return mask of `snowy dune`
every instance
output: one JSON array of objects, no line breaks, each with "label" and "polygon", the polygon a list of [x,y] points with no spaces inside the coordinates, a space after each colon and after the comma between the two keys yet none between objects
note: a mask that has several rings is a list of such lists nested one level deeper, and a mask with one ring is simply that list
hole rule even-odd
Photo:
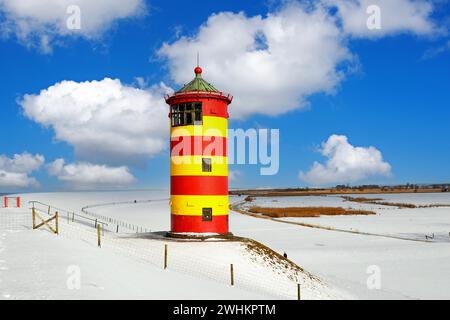
[{"label": "snowy dune", "polygon": [[[6,223],[5,215],[22,215],[20,210],[14,209],[2,209],[0,223],[0,257],[0,299],[213,299],[259,299],[267,297],[259,294],[225,286],[211,280],[205,279],[199,280],[194,277],[169,270],[164,271],[160,268],[126,257],[115,254],[109,250],[102,250],[87,242],[54,235],[45,231],[31,231],[27,228]],[[69,277],[78,269],[81,273],[79,289]],[[29,221],[23,217],[25,227]],[[28,211],[25,216],[30,217]]]},{"label": "snowy dune", "polygon": [[[398,209],[386,206],[347,202],[336,196],[326,197],[297,197],[257,198],[254,204],[269,206],[337,206],[366,209],[375,211],[377,216],[354,216],[307,218],[288,218],[288,220],[300,221],[345,229],[385,234],[402,235],[418,239],[434,232],[436,237],[434,242],[424,242],[401,240],[384,237],[353,234],[305,227],[256,218],[232,212],[230,214],[230,227],[233,234],[255,239],[281,253],[286,252],[291,260],[315,276],[319,277],[325,285],[316,287],[324,292],[309,292],[311,298],[414,299],[450,299],[450,244],[444,237],[446,230],[450,229],[449,208]],[[122,219],[154,230],[169,230],[168,191],[147,191],[72,193],[41,193],[24,195],[25,200],[37,200],[73,210],[80,210],[82,206],[102,203],[153,199],[158,201],[147,203],[112,205],[91,208],[96,213]],[[402,202],[419,204],[450,203],[449,194],[400,194],[398,195],[363,195],[367,197],[382,198],[390,202]],[[372,265],[380,270],[381,289],[368,289],[367,282]],[[274,297],[262,288],[258,295],[265,297]],[[251,295],[258,294],[256,290],[242,291]],[[244,199],[231,196],[230,202]],[[204,254],[215,254],[206,250]],[[233,295],[229,296],[225,298],[238,298]],[[229,248],[233,253],[237,250]]]},{"label": "snowy dune", "polygon": [[[302,298],[307,299],[332,299],[349,297],[344,293],[329,287],[324,283],[301,272],[291,270],[268,259],[240,242],[223,241],[190,242],[170,241],[166,239],[160,239],[157,234],[106,233],[102,240],[102,250],[106,250],[161,268],[163,263],[163,256],[164,244],[168,244],[169,250],[169,269],[180,273],[196,277],[199,282],[208,279],[220,283],[224,288],[229,287],[230,279],[230,263],[234,265],[234,275],[235,287],[246,293],[248,298],[270,298],[295,299],[297,295],[297,282],[302,284]],[[100,214],[106,214],[135,224],[144,223],[153,231],[158,230],[168,230],[169,226],[168,204],[166,199],[162,200],[161,193],[147,194],[147,198],[153,198],[155,202],[116,204],[121,201],[144,200],[135,193],[105,193],[86,193],[86,198],[83,198],[83,193],[73,193],[33,194],[23,195],[24,202],[32,200],[48,203],[60,208],[70,209],[78,213],[86,204],[111,203],[103,207],[91,207],[90,210]],[[96,244],[95,230],[91,224],[76,224],[65,218],[64,214],[60,214],[60,237],[72,240],[81,240],[92,245]],[[243,297],[243,294],[235,294],[234,287],[225,298],[232,299]],[[219,291],[217,295],[214,290],[210,290],[210,298],[224,298]],[[202,299],[193,294],[191,298]],[[77,258],[83,261],[83,256]],[[99,261],[99,265],[105,265]],[[183,290],[189,290],[186,286]]]}]

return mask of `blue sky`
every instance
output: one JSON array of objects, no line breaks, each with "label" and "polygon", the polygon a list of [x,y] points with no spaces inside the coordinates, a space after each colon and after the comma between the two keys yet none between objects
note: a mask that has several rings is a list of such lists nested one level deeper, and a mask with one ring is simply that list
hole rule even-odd
[{"label": "blue sky", "polygon": [[[330,8],[325,19],[335,19],[324,38],[318,38],[311,50],[321,49],[324,41],[335,41],[337,48],[346,50],[340,57],[331,52],[317,52],[321,58],[332,61],[331,72],[340,79],[321,79],[322,71],[310,71],[308,65],[294,69],[297,57],[307,54],[309,43],[299,42],[294,52],[265,48],[273,56],[259,65],[262,71],[267,66],[270,77],[252,79],[247,65],[227,64],[226,58],[199,47],[205,78],[219,88],[234,90],[236,104],[230,104],[231,128],[274,128],[280,130],[280,169],[276,175],[260,176],[258,165],[232,165],[233,178],[230,182],[231,187],[292,186],[379,183],[383,184],[445,182],[450,181],[450,112],[448,106],[450,99],[450,39],[447,33],[450,9],[447,1],[425,2],[430,6],[409,23],[390,21],[390,7],[382,8],[381,15],[390,24],[373,36],[365,28],[346,27],[346,19],[353,17],[337,5],[342,14],[338,16]],[[283,11],[288,6],[295,6],[301,20],[305,13],[311,23],[318,17],[303,7],[306,2],[180,1],[134,1],[140,6],[125,19],[113,17],[100,25],[90,24],[91,30],[69,33],[58,31],[58,19],[50,28],[32,24],[35,29],[24,36],[13,23],[31,17],[34,13],[15,11],[8,6],[9,1],[1,1],[0,74],[2,86],[0,101],[0,191],[84,189],[103,189],[117,186],[131,188],[167,187],[169,183],[168,141],[164,140],[164,133],[136,129],[136,139],[127,127],[125,141],[143,141],[146,146],[156,141],[146,141],[145,134],[157,136],[168,145],[143,152],[136,149],[116,154],[111,149],[100,150],[106,143],[99,138],[98,157],[95,145],[85,141],[99,137],[99,132],[83,132],[80,124],[80,139],[74,138],[78,131],[75,123],[68,134],[55,114],[38,108],[57,108],[63,113],[62,97],[39,101],[40,92],[65,80],[73,81],[71,91],[82,82],[101,81],[106,78],[121,80],[119,89],[136,88],[124,103],[147,99],[149,109],[160,99],[158,112],[168,112],[163,107],[161,83],[176,90],[185,80],[193,77],[196,45],[211,41],[211,47],[220,45],[199,33],[200,26],[212,30],[216,27],[243,28],[252,34],[254,28],[270,39],[270,28],[276,24],[267,19],[268,14],[279,18],[287,28],[298,20]],[[19,170],[13,156],[29,153],[28,166]],[[81,178],[90,172],[106,178],[99,183]],[[230,37],[222,39],[231,49],[242,40]],[[283,71],[289,61],[293,63],[293,71],[284,81]],[[319,77],[308,87],[302,73]],[[49,48],[43,49],[41,35],[50,36]],[[315,36],[314,31],[305,35],[297,30],[291,37]],[[222,17],[207,24],[208,18],[215,13]],[[25,108],[23,102],[26,94],[33,95]],[[112,107],[107,102],[96,107],[106,110]],[[321,61],[312,60],[313,68],[321,68]],[[273,75],[278,83],[265,87]],[[99,129],[114,130],[102,121]],[[406,13],[397,15],[399,19],[411,19]],[[239,70],[245,73],[239,87],[235,84],[240,82]],[[260,99],[268,103],[258,101],[258,86],[262,86]],[[135,77],[141,77],[146,83],[140,86]],[[84,101],[72,101],[75,109]],[[409,0],[396,0],[404,5],[408,6]],[[263,18],[255,22],[250,19],[259,15]],[[240,21],[243,25],[236,26],[229,21]],[[318,162],[319,168],[312,170],[313,162]],[[332,149],[331,153],[325,155],[327,145]],[[84,3],[79,1],[83,18]],[[141,126],[130,121],[128,127]],[[169,47],[166,51],[162,50],[164,43]],[[225,64],[228,69],[215,68]],[[39,153],[45,160],[35,158]],[[326,45],[323,50],[333,50]]]}]

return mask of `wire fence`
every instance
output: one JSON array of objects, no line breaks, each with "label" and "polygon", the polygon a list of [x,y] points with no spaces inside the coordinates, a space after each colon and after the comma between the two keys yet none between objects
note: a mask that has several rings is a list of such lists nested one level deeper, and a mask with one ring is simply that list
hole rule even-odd
[{"label": "wire fence", "polygon": [[[231,287],[236,287],[259,294],[263,297],[269,297],[285,299],[300,299],[298,283],[302,288],[302,299],[321,298],[339,298],[321,282],[313,279],[309,274],[294,269],[267,255],[262,255],[251,250],[246,242],[215,239],[207,241],[185,241],[165,238],[162,234],[139,232],[119,233],[115,232],[118,220],[86,212],[86,206],[81,214],[36,201],[30,201],[30,209],[34,208],[41,216],[49,217],[58,212],[59,234],[57,236],[86,242],[131,258],[139,262],[201,278],[206,278]],[[19,213],[0,213],[0,222],[2,227],[25,229],[32,229],[31,213],[23,210]],[[127,226],[132,225],[122,221]],[[136,225],[134,230],[139,230]]]},{"label": "wire fence", "polygon": [[13,231],[26,230],[32,228],[32,222],[30,214],[24,214],[22,209],[21,213],[14,209],[6,209],[2,208],[0,212],[0,228],[6,230]]},{"label": "wire fence", "polygon": [[135,200],[129,201],[113,202],[97,204],[86,206],[80,209],[85,214],[97,218],[114,225],[117,233],[124,228],[130,231],[137,232],[150,232],[151,230],[147,228],[134,224],[115,218],[108,216],[99,214],[92,211],[92,208],[96,208],[100,207],[120,205],[127,204],[133,204],[148,203],[160,201],[169,201],[169,198],[163,198],[165,199],[143,200]]}]

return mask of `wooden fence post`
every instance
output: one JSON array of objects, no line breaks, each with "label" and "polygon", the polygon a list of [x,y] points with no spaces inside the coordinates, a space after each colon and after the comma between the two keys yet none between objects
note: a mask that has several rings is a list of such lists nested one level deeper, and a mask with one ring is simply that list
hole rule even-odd
[{"label": "wooden fence post", "polygon": [[58,213],[56,210],[55,217],[55,224],[56,234],[59,234],[59,230],[58,219]]},{"label": "wooden fence post", "polygon": [[168,263],[168,246],[169,245],[165,244],[164,251],[164,269],[167,269]]},{"label": "wooden fence post", "polygon": [[36,225],[35,221],[35,217],[36,213],[35,214],[35,209],[33,206],[32,211],[32,225],[33,229],[35,229],[35,225]]},{"label": "wooden fence post", "polygon": [[119,225],[117,223],[116,233],[120,232],[119,231]]},{"label": "wooden fence post", "polygon": [[101,237],[100,228],[100,224],[97,224],[97,229],[98,243],[98,247],[101,247]]},{"label": "wooden fence post", "polygon": [[231,286],[234,286],[234,269],[233,264],[230,264],[230,276]]},{"label": "wooden fence post", "polygon": [[50,206],[48,206],[48,215],[50,215]]},{"label": "wooden fence post", "polygon": [[297,296],[298,300],[301,300],[301,290],[299,282],[297,285]]},{"label": "wooden fence post", "polygon": [[73,211],[72,216],[72,222],[74,222],[74,217],[75,213]]}]

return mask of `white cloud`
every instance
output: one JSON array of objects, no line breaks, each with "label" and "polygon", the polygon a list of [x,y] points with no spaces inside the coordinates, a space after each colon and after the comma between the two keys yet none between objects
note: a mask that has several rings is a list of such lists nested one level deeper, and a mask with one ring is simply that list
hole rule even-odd
[{"label": "white cloud", "polygon": [[299,5],[291,3],[280,11],[272,13],[265,17],[258,16],[248,17],[242,12],[237,14],[228,12],[211,15],[193,38],[183,37],[171,44],[166,43],[159,49],[159,55],[168,59],[169,69],[174,80],[180,84],[185,83],[193,77],[193,68],[197,51],[200,51],[200,61],[204,71],[204,77],[222,90],[232,93],[235,97],[231,106],[230,117],[241,117],[254,113],[276,115],[295,109],[304,102],[305,96],[319,92],[332,92],[343,77],[343,73],[337,69],[339,64],[350,61],[352,57],[342,41],[339,28],[325,10],[318,8],[308,11]]},{"label": "white cloud", "polygon": [[374,147],[356,147],[350,144],[346,136],[340,135],[331,135],[327,141],[323,143],[320,151],[322,155],[328,158],[325,164],[315,162],[309,171],[305,173],[301,171],[299,175],[300,179],[312,185],[325,185],[335,183],[347,183],[354,182],[366,179],[370,177],[379,175],[384,176],[389,176],[391,172],[391,167],[388,163],[384,161],[381,152]]},{"label": "white cloud", "polygon": [[[43,1],[29,0],[0,0],[0,13],[4,17],[0,21],[1,32],[5,35],[14,34],[20,42],[28,46],[38,46],[44,52],[50,52],[54,43],[66,36],[75,35],[90,39],[94,39],[98,38],[118,20],[137,16],[146,12],[145,1],[141,0],[129,0],[125,1],[119,0],[47,0]],[[69,7],[74,5],[79,7],[80,11],[80,29],[71,29],[67,27],[67,20],[73,17],[73,11]]]},{"label": "white cloud", "polygon": [[27,175],[26,173],[22,173],[10,172],[0,169],[0,188],[10,189],[14,190],[18,188],[32,187],[36,187],[39,185],[36,179]]},{"label": "white cloud", "polygon": [[13,189],[29,187],[37,187],[39,184],[35,178],[28,176],[34,171],[38,170],[43,164],[45,160],[43,156],[38,154],[36,155],[32,155],[28,153],[23,153],[21,154],[15,154],[11,159],[4,155],[0,155],[0,187]]},{"label": "white cloud", "polygon": [[165,148],[168,128],[168,108],[162,96],[170,90],[162,84],[145,90],[122,84],[118,79],[106,78],[100,81],[88,81],[84,82],[62,81],[42,91],[36,95],[32,94],[24,96],[20,103],[26,116],[36,122],[44,126],[53,128],[57,140],[66,142],[72,145],[78,158],[83,160],[106,163],[131,163],[140,159],[157,154]]},{"label": "white cloud", "polygon": [[25,173],[29,173],[38,169],[43,164],[45,160],[43,156],[38,154],[36,155],[32,155],[28,153],[24,153],[20,154],[15,154],[12,159],[4,155],[0,155],[0,168],[7,171]]},{"label": "white cloud", "polygon": [[[429,35],[438,31],[430,17],[433,11],[433,6],[431,2],[422,0],[355,0],[351,1],[345,0],[323,0],[324,3],[338,9],[338,15],[341,19],[344,32],[355,37],[378,37],[405,32],[421,35]],[[367,9],[375,4],[380,10],[380,14],[381,20],[380,29],[369,29],[367,26],[367,21],[372,12],[368,14]]]},{"label": "white cloud", "polygon": [[[171,43],[164,43],[158,52],[159,56],[166,59],[172,79],[180,86],[192,79],[197,51],[200,53],[200,62],[204,71],[204,77],[223,91],[232,93],[235,97],[230,109],[230,117],[240,118],[253,114],[277,115],[305,106],[308,96],[318,93],[333,93],[348,72],[358,66],[357,61],[348,48],[349,35],[364,36],[372,36],[366,26],[367,15],[364,6],[370,2],[382,4],[382,30],[377,32],[377,36],[401,32],[408,32],[418,34],[429,34],[434,28],[429,16],[433,8],[431,4],[421,1],[399,0],[357,0],[351,1],[329,0],[319,0],[302,4],[290,1],[279,10],[264,16],[247,16],[243,13],[223,12],[211,15],[192,37],[184,36]],[[336,15],[331,8],[336,5],[339,9]]]},{"label": "white cloud", "polygon": [[85,162],[66,164],[63,159],[58,159],[48,165],[48,173],[53,176],[57,176],[58,180],[68,183],[72,187],[76,189],[82,189],[98,187],[121,187],[129,185],[136,181],[134,177],[126,166],[113,167],[104,165],[93,164]]}]

